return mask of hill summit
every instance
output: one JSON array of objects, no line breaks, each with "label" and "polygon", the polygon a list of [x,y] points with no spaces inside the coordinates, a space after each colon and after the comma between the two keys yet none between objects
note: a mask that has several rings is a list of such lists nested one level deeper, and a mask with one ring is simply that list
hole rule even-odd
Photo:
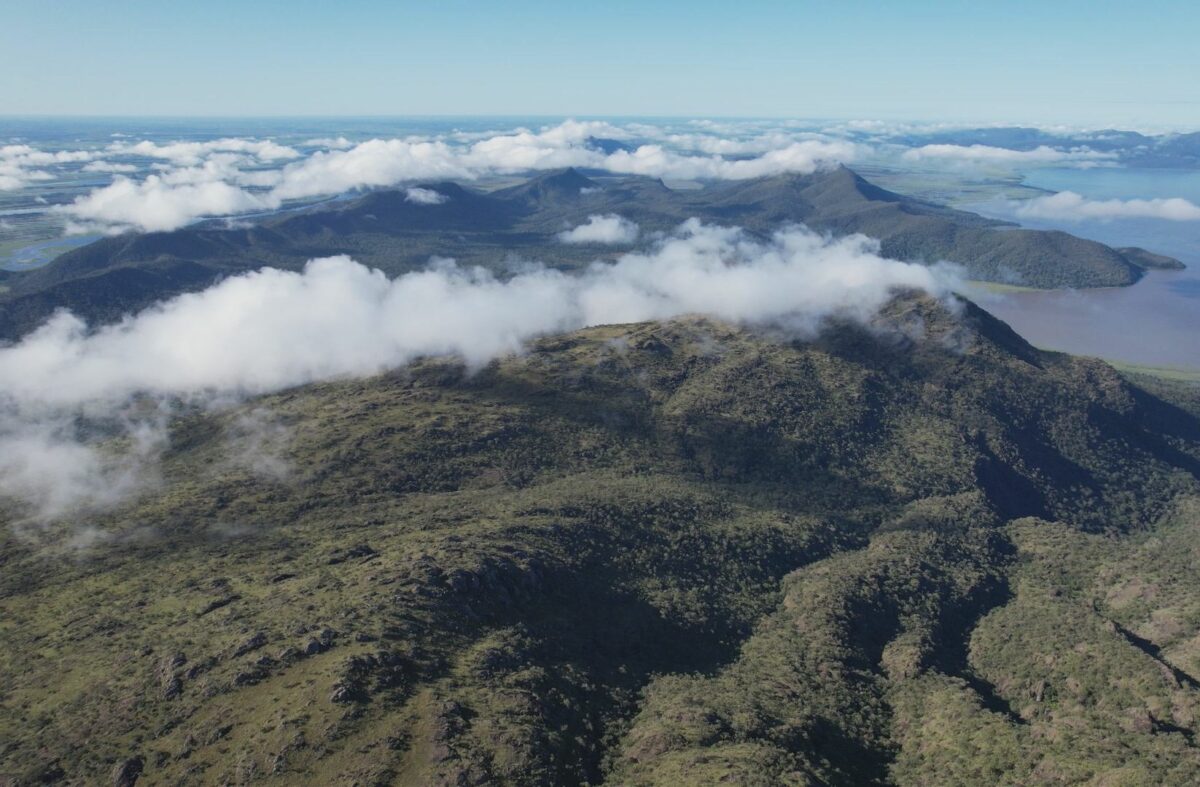
[{"label": "hill summit", "polygon": [[[956,313],[925,297],[900,295],[870,325],[833,323],[812,342],[701,318],[598,327],[544,339],[471,375],[454,361],[430,359],[377,377],[307,386],[173,422],[160,485],[121,509],[90,519],[85,555],[70,551],[85,538],[65,526],[30,541],[3,529],[0,611],[6,646],[0,668],[0,729],[5,767],[19,782],[100,781],[122,767],[150,783],[575,784],[801,784],[1188,783],[1200,780],[1200,752],[1192,743],[1200,700],[1200,653],[1190,621],[1200,612],[1200,588],[1191,565],[1200,505],[1200,420],[1096,362],[1038,351],[969,303]],[[246,418],[274,424],[244,461]]]}]

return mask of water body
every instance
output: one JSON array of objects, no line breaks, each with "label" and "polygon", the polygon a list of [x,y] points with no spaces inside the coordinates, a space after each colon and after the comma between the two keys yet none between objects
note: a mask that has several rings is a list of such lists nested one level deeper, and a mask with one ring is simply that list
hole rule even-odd
[{"label": "water body", "polygon": [[10,255],[6,263],[6,269],[17,271],[32,269],[47,264],[65,251],[86,245],[100,238],[100,235],[92,234],[65,237],[34,244],[20,248]]},{"label": "water body", "polygon": [[[967,207],[986,215],[1018,221],[1024,226],[1041,229],[1059,229],[1116,246],[1134,245],[1178,258],[1189,266],[1187,270],[1152,272],[1132,287],[1087,290],[1013,293],[1001,296],[977,294],[980,304],[1001,318],[1032,343],[1040,347],[1136,364],[1200,370],[1200,221],[1169,221],[1157,219],[1118,219],[1103,221],[1038,220],[1014,216],[1011,204],[1000,200]],[[1090,170],[1054,169],[1035,170],[1025,177],[1026,185],[1051,191],[1073,191],[1092,199],[1117,199],[1183,197],[1200,205],[1200,172],[1171,170],[1114,168]]]}]

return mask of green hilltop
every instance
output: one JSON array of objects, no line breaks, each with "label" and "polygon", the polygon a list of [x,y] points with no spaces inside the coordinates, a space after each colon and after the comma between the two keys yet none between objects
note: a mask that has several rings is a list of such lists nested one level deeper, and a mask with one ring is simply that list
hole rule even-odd
[{"label": "green hilltop", "polygon": [[[221,784],[798,784],[1182,784],[1200,782],[1200,753],[1194,738],[1200,706],[1200,585],[1194,569],[1200,508],[1200,407],[1167,384],[1152,393],[1101,362],[1038,351],[973,305],[957,316],[929,298],[901,295],[870,325],[835,324],[809,342],[698,318],[594,328],[546,339],[472,374],[450,360],[427,360],[377,377],[301,386],[219,412],[183,414],[173,424],[161,484],[132,503],[77,526],[32,527],[10,506],[0,554],[0,770],[15,783]],[[238,435],[246,416],[275,425],[251,447]]]}]

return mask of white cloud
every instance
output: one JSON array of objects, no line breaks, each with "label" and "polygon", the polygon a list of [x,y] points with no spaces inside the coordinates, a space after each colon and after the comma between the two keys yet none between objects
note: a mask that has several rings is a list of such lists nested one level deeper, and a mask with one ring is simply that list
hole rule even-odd
[{"label": "white cloud", "polygon": [[389,186],[408,180],[445,178],[468,179],[474,175],[458,158],[453,149],[442,142],[415,142],[396,139],[389,140],[373,139],[343,151],[320,151],[307,159],[284,167],[280,175],[280,182],[274,192],[277,197],[288,199],[339,193],[360,187]]},{"label": "white cloud", "polygon": [[786,148],[770,151],[754,158],[731,160],[718,156],[688,156],[673,152],[659,145],[644,145],[633,151],[617,151],[605,157],[600,167],[613,172],[680,179],[716,179],[739,180],[786,173],[810,173],[818,169],[855,158],[858,149],[851,143],[808,140],[789,144]]},{"label": "white cloud", "polygon": [[636,240],[639,232],[638,224],[617,215],[589,215],[588,222],[558,234],[558,238],[561,242],[571,244],[629,244]]},{"label": "white cloud", "polygon": [[774,130],[760,133],[753,133],[742,136],[729,137],[710,134],[670,134],[662,135],[662,140],[677,150],[693,150],[712,155],[727,156],[741,156],[764,153],[785,148],[795,142],[803,140],[830,141],[822,135],[806,132]]},{"label": "white cloud", "polygon": [[1096,151],[1083,147],[1062,150],[1043,145],[1029,150],[1020,150],[977,144],[967,146],[951,144],[932,144],[907,150],[902,157],[909,161],[928,160],[937,160],[976,163],[1007,164],[1047,164],[1077,162],[1094,162],[1113,161],[1118,157],[1115,153]]},{"label": "white cloud", "polygon": [[134,155],[167,160],[180,165],[197,165],[211,154],[221,152],[241,153],[251,155],[264,162],[270,162],[297,158],[302,155],[293,148],[276,143],[270,140],[257,140],[241,138],[225,138],[201,142],[175,142],[162,145],[146,139],[137,143],[112,143],[106,151],[111,155]]},{"label": "white cloud", "polygon": [[157,175],[151,175],[139,183],[119,175],[112,184],[79,197],[69,205],[55,207],[55,211],[71,216],[76,220],[116,230],[131,228],[147,231],[162,231],[174,229],[203,216],[220,216],[278,207],[278,201],[268,195],[256,195],[221,181],[174,184]]},{"label": "white cloud", "polygon": [[305,146],[316,147],[331,149],[345,149],[353,146],[353,142],[343,136],[333,138],[318,138],[307,140],[303,143]]},{"label": "white cloud", "polygon": [[166,433],[160,419],[125,421],[121,433],[127,448],[122,452],[99,451],[77,438],[73,419],[60,417],[22,419],[11,412],[0,416],[0,496],[22,500],[42,518],[58,518],[85,505],[92,510],[110,508],[150,487],[157,481],[157,460],[166,442]]},{"label": "white cloud", "polygon": [[14,165],[9,165],[4,162],[0,162],[0,191],[14,191],[22,188],[28,183],[31,178],[29,173]]},{"label": "white cloud", "polygon": [[436,191],[429,189],[417,187],[406,189],[406,201],[416,204],[425,205],[433,205],[442,204],[448,201],[449,197]]},{"label": "white cloud", "polygon": [[[336,194],[360,188],[388,187],[416,180],[441,179],[467,180],[491,173],[505,173],[576,166],[629,174],[680,179],[744,179],[789,172],[805,173],[856,157],[861,150],[851,143],[813,139],[799,140],[787,135],[759,136],[753,143],[703,143],[712,153],[691,156],[655,143],[607,154],[587,144],[593,137],[630,138],[627,130],[599,121],[568,121],[536,131],[521,129],[462,144],[426,139],[374,139],[343,149],[322,150],[278,168],[264,169],[261,165],[301,156],[296,150],[272,142],[233,138],[204,142],[181,142],[162,145],[148,141],[110,144],[108,155],[140,155],[162,159],[158,173],[137,187],[119,181],[79,199],[65,211],[77,219],[110,224],[109,228],[174,229],[200,217],[267,209],[289,200]],[[782,146],[748,158],[726,158],[721,151],[740,155],[778,143]],[[0,178],[17,178],[0,167]],[[0,179],[0,188],[17,186]]]},{"label": "white cloud", "polygon": [[586,146],[586,142],[592,137],[623,138],[628,135],[623,130],[604,122],[567,120],[559,125],[545,128],[536,133],[525,129],[493,136],[473,143],[463,155],[464,164],[476,170],[515,171],[572,167],[601,166],[605,155]]},{"label": "white cloud", "polygon": [[57,164],[81,162],[90,160],[95,155],[88,151],[43,151],[24,144],[0,146],[0,160],[10,161],[25,166],[47,166]]},{"label": "white cloud", "polygon": [[[268,392],[323,379],[372,374],[429,355],[458,355],[473,367],[517,350],[532,337],[598,324],[638,321],[700,313],[747,324],[775,324],[803,334],[813,334],[830,315],[867,320],[900,286],[947,296],[954,284],[948,271],[880,258],[876,243],[860,236],[833,240],[793,227],[761,243],[734,229],[705,226],[692,219],[648,252],[624,255],[612,263],[596,263],[579,276],[533,266],[504,281],[481,269],[462,269],[448,261],[392,280],[343,256],[311,261],[302,273],[267,269],[230,278],[202,292],[179,296],[115,325],[90,330],[74,316],[62,312],[16,344],[0,349],[0,492],[18,498],[47,516],[98,506],[140,488],[141,466],[155,457],[155,430],[131,414],[149,410],[152,425],[175,396],[200,403]],[[116,456],[78,441],[72,426],[79,417],[102,421],[134,448]]]},{"label": "white cloud", "polygon": [[823,166],[853,159],[859,151],[852,143],[811,140],[793,142],[754,158],[730,160],[718,155],[691,156],[678,153],[659,145],[644,145],[632,151],[617,151],[609,155],[586,146],[587,140],[595,136],[625,137],[624,132],[605,123],[571,121],[536,132],[525,130],[492,136],[463,148],[439,141],[371,140],[344,151],[318,152],[307,160],[284,167],[274,194],[285,199],[337,193],[356,188],[390,186],[407,180],[436,178],[469,179],[488,173],[579,167],[601,169],[616,173],[685,179],[744,179],[787,172],[811,172]]},{"label": "white cloud", "polygon": [[181,295],[126,321],[91,332],[76,318],[63,312],[17,344],[0,350],[0,393],[21,401],[77,404],[98,399],[121,399],[136,392],[176,395],[199,390],[257,393],[346,374],[369,374],[428,354],[457,354],[476,365],[516,349],[532,335],[595,324],[665,318],[694,311],[743,322],[786,321],[811,327],[833,312],[866,318],[885,302],[896,285],[945,293],[944,275],[932,268],[880,258],[877,244],[859,235],[833,241],[799,227],[779,232],[767,243],[756,242],[736,229],[707,226],[693,219],[648,252],[625,254],[615,263],[596,263],[579,277],[537,267],[502,281],[482,269],[461,269],[449,262],[392,280],[345,257],[315,260],[301,273],[269,269],[232,277],[200,293]]},{"label": "white cloud", "polygon": [[1137,218],[1153,218],[1174,221],[1200,221],[1200,206],[1181,198],[1129,199],[1092,200],[1070,190],[1054,194],[1025,200],[1015,204],[1014,213],[1023,217],[1071,220]]},{"label": "white cloud", "polygon": [[82,168],[83,172],[106,173],[132,173],[137,171],[137,166],[130,164],[125,164],[115,163],[101,160],[91,162]]},{"label": "white cloud", "polygon": [[21,189],[33,181],[50,180],[53,176],[46,171],[34,168],[88,161],[94,155],[86,151],[62,151],[52,152],[42,151],[25,144],[0,145],[0,191],[9,191]]}]

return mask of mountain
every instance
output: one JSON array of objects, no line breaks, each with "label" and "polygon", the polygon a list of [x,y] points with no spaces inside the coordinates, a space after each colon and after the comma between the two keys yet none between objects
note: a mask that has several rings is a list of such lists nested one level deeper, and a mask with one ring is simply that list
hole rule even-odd
[{"label": "mountain", "polygon": [[557,207],[578,202],[589,193],[598,190],[597,184],[573,168],[537,176],[525,183],[495,192],[493,196],[528,208]]},{"label": "mountain", "polygon": [[[0,510],[0,762],[12,783],[283,784],[1114,784],[1183,784],[1200,782],[1200,751],[1194,740],[1200,703],[1200,586],[1192,563],[1200,544],[1200,410],[1191,399],[1163,400],[1099,362],[1039,351],[970,303],[954,314],[928,298],[901,295],[871,325],[833,324],[811,342],[701,319],[599,327],[544,339],[471,375],[453,361],[427,360],[380,376],[300,387],[216,412],[182,413],[173,423],[160,484],[122,508],[90,518],[85,529],[13,530],[19,511]],[[249,415],[278,425],[248,460],[237,430]]]},{"label": "mountain", "polygon": [[414,201],[409,188],[372,192],[358,198],[257,220],[250,228],[227,229],[219,222],[203,223],[172,232],[122,235],[70,251],[41,269],[8,277],[0,294],[0,339],[13,340],[38,326],[57,309],[66,307],[92,324],[110,322],[172,295],[203,288],[232,273],[269,267],[297,270],[313,257],[347,254],[392,276],[424,266],[431,257],[451,257],[465,264],[496,268],[512,258],[536,259],[563,269],[581,268],[598,258],[633,247],[564,246],[557,235],[597,214],[619,214],[640,224],[644,245],[693,216],[767,235],[787,223],[799,223],[836,235],[862,233],[880,240],[884,255],[920,262],[955,261],[976,279],[1051,288],[1130,285],[1147,267],[1182,267],[1177,261],[1135,249],[1116,249],[1060,232],[1027,230],[889,192],[843,167],[809,175],[783,175],[742,182],[712,184],[701,190],[673,191],[657,179],[592,179],[573,169],[542,174],[525,183],[488,193],[447,182],[418,184],[414,187],[438,196]]},{"label": "mountain", "polygon": [[1081,239],[1063,232],[1019,229],[1009,224],[909,198],[878,188],[847,168],[841,167],[817,177],[785,175],[729,186],[711,198],[701,197],[695,211],[711,210],[724,221],[765,229],[781,222],[795,222],[838,235],[858,232],[880,240],[883,255],[899,259],[931,263],[946,259],[964,265],[971,278],[1051,288],[1130,285],[1139,279],[1147,262],[1157,266],[1182,267],[1178,262],[1162,256],[1157,263],[1139,249],[1117,250],[1097,242]]}]

